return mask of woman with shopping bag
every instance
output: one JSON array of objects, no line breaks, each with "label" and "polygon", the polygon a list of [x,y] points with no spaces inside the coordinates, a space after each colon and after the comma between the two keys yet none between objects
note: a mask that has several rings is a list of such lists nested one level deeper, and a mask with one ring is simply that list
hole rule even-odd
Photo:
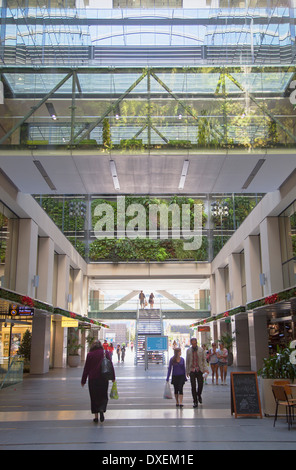
[{"label": "woman with shopping bag", "polygon": [[175,348],[174,351],[174,355],[171,359],[170,358],[166,382],[170,382],[169,381],[170,376],[172,372],[172,379],[171,383],[173,383],[176,402],[176,407],[183,408],[183,386],[187,380],[186,376],[185,363],[184,359],[181,356],[181,348]]},{"label": "woman with shopping bag", "polygon": [[[109,352],[107,350],[105,353],[103,347],[100,341],[96,341],[91,348],[87,356],[81,381],[82,388],[88,379],[89,392],[91,403],[91,412],[95,415],[94,422],[98,423],[98,414],[100,414],[100,422],[104,422],[104,413],[106,412],[108,400],[108,380],[112,380],[113,384],[115,381],[115,374],[114,369]],[[103,361],[105,357],[109,361],[109,365],[111,369],[111,374],[110,378],[104,376],[102,369]]]}]

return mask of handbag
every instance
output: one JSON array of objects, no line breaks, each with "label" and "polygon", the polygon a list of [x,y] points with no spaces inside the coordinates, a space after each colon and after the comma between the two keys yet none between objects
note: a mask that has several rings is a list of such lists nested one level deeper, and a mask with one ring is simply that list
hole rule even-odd
[{"label": "handbag", "polygon": [[172,395],[171,390],[169,383],[170,382],[166,382],[164,392],[163,398],[166,399],[172,399]]},{"label": "handbag", "polygon": [[112,387],[110,393],[110,399],[116,399],[116,401],[119,397],[118,396],[117,384],[115,380],[112,385]]},{"label": "handbag", "polygon": [[112,363],[111,362],[106,356],[106,352],[104,350],[104,357],[101,364],[101,375],[103,379],[108,380],[112,380],[114,376],[113,371]]}]

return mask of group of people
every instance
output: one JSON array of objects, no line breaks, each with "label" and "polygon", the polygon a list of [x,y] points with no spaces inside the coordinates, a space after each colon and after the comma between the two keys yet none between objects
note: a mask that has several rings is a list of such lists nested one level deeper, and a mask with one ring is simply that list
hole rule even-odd
[{"label": "group of people", "polygon": [[153,308],[154,306],[154,298],[155,298],[153,293],[152,292],[149,296],[149,298],[147,303],[146,297],[142,289],[139,295],[140,308],[144,308],[149,305],[148,304],[149,301],[150,308]]},{"label": "group of people", "polygon": [[217,345],[214,341],[211,346],[212,346],[207,352],[207,360],[211,367],[212,373],[212,383],[214,383],[214,379],[216,379],[216,383],[218,386],[218,372],[220,368],[221,385],[226,385],[226,381],[228,364],[228,351],[223,342],[219,343],[219,349],[217,349]]},{"label": "group of people", "polygon": [[192,397],[193,399],[193,408],[198,408],[198,403],[202,403],[202,395],[204,380],[209,373],[208,364],[210,364],[212,371],[212,383],[214,383],[214,377],[216,377],[216,384],[218,384],[218,369],[220,366],[221,376],[221,384],[226,384],[227,368],[227,361],[228,351],[222,342],[217,350],[216,343],[212,343],[212,348],[207,351],[203,347],[198,347],[196,338],[191,338],[191,347],[187,349],[186,358],[186,363],[181,354],[181,348],[175,348],[173,357],[170,359],[168,369],[166,381],[168,382],[172,373],[172,378],[171,382],[174,388],[176,406],[182,408],[183,406],[183,387],[188,378],[190,379]]},{"label": "group of people", "polygon": [[[116,353],[118,358],[118,362],[124,362],[126,350],[125,342],[121,344],[123,345],[117,344],[116,349]],[[105,339],[102,345],[104,350],[109,352],[112,360],[113,353],[115,348],[114,349],[113,343],[108,343],[106,339]]]},{"label": "group of people", "polygon": [[[181,355],[181,348],[175,348],[173,357],[170,359],[168,369],[166,381],[169,381],[171,374],[175,397],[177,407],[183,408],[183,387],[188,378],[190,379],[191,389],[194,409],[198,407],[198,403],[202,403],[202,394],[204,382],[204,376],[209,373],[208,368],[210,364],[212,371],[212,383],[215,378],[218,385],[218,369],[220,366],[221,374],[221,383],[226,384],[227,366],[227,360],[228,352],[223,343],[219,344],[219,350],[216,346],[216,343],[212,343],[212,347],[207,351],[203,348],[198,346],[196,338],[191,338],[191,347],[187,349],[186,362]],[[112,361],[112,355],[114,348],[112,344],[109,345],[106,340],[103,344],[99,341],[95,341],[90,350],[87,356],[82,376],[81,383],[83,388],[88,378],[88,384],[91,403],[91,412],[95,415],[94,422],[97,423],[100,415],[100,422],[104,422],[104,414],[106,411],[108,400],[108,380],[103,378],[101,372],[101,367],[104,356],[108,358],[112,365],[112,382],[115,382],[115,373]],[[116,350],[118,355],[118,362],[120,362],[120,353],[124,362],[125,349],[125,345],[120,346],[118,343]]]}]

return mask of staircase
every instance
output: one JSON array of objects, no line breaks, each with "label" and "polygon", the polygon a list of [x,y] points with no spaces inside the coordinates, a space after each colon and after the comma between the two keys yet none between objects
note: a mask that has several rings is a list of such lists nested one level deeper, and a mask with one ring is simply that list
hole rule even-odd
[{"label": "staircase", "polygon": [[[137,324],[136,341],[136,345],[135,364],[145,364],[145,346],[146,336],[150,335],[155,336],[161,336],[163,332],[162,323],[162,318],[160,309],[139,309],[138,314]],[[148,362],[153,363],[162,364],[164,359],[164,352],[153,352],[148,352]]]}]

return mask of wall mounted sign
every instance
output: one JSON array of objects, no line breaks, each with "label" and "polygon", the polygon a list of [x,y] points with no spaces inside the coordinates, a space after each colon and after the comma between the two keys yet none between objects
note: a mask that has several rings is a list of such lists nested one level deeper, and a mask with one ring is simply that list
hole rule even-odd
[{"label": "wall mounted sign", "polygon": [[31,318],[34,314],[34,308],[28,307],[23,305],[11,304],[9,306],[9,315],[13,317],[18,316],[27,316],[25,317],[31,316]]},{"label": "wall mounted sign", "polygon": [[147,336],[146,339],[146,350],[149,351],[166,351],[168,348],[168,337],[166,336]]}]

